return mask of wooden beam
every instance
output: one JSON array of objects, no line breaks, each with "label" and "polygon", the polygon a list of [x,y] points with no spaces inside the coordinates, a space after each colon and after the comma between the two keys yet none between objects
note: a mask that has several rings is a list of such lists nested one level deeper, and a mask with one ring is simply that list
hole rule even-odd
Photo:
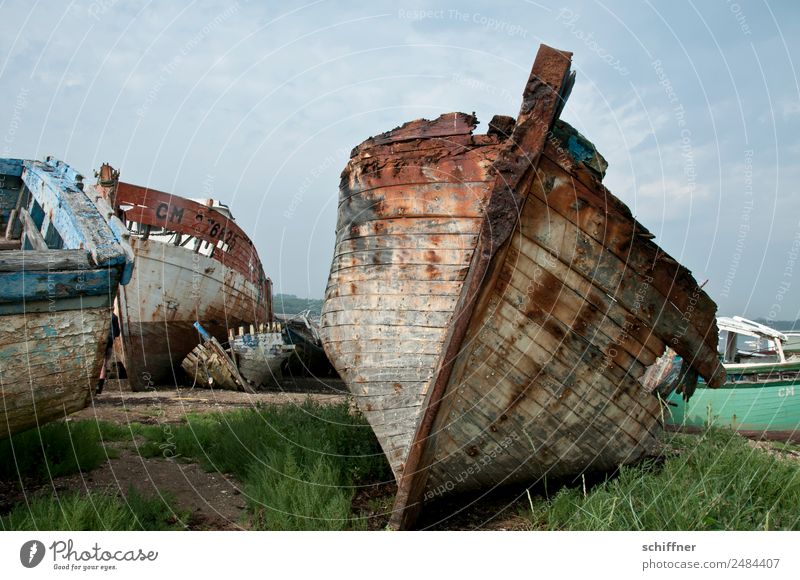
[{"label": "wooden beam", "polygon": [[84,270],[93,269],[94,265],[90,261],[88,252],[84,250],[68,250],[64,249],[54,250],[20,250],[17,245],[17,249],[0,252],[0,272],[12,272],[25,270],[30,271],[51,271],[74,270]]},{"label": "wooden beam", "polygon": [[23,225],[23,233],[31,245],[34,250],[44,251],[48,249],[47,245],[42,235],[26,208],[20,208],[19,215]]}]

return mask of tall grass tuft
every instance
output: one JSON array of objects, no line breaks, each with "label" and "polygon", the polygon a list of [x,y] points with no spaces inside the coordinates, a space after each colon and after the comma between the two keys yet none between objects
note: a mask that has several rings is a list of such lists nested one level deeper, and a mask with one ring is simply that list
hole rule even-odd
[{"label": "tall grass tuft", "polygon": [[102,444],[101,433],[102,426],[92,421],[83,421],[74,423],[61,421],[47,424],[39,428],[15,434],[10,438],[0,441],[0,479],[11,481],[19,481],[23,479],[35,482],[46,482],[52,478],[93,469],[105,462],[109,455]]},{"label": "tall grass tuft", "polygon": [[7,531],[39,530],[104,531],[168,530],[181,528],[181,516],[174,511],[171,498],[144,497],[131,488],[126,498],[106,493],[97,493],[86,495],[72,492],[58,496],[40,495],[34,497],[26,504],[18,504],[8,515],[0,517],[0,529]]},{"label": "tall grass tuft", "polygon": [[335,530],[355,527],[350,512],[351,501],[358,485],[368,482],[385,481],[391,478],[388,464],[367,422],[359,415],[352,414],[347,405],[321,405],[309,400],[300,406],[268,405],[240,411],[190,416],[186,424],[174,426],[168,431],[161,429],[144,429],[137,432],[149,440],[138,451],[151,456],[169,449],[170,455],[200,462],[207,470],[229,473],[243,481],[254,528],[273,530]]},{"label": "tall grass tuft", "polygon": [[758,530],[771,529],[800,530],[800,467],[797,463],[752,447],[741,437],[728,430],[712,429],[701,436],[673,435],[670,442],[675,452],[662,463],[650,461],[634,466],[621,467],[617,476],[596,486],[585,497],[581,487],[563,488],[553,498],[533,498],[530,503],[530,518],[534,528],[554,530]]}]

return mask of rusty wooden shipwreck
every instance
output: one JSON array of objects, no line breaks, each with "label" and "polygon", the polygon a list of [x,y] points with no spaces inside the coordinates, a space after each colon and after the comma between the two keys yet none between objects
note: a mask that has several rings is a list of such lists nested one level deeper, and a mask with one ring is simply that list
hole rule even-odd
[{"label": "rusty wooden shipwreck", "polygon": [[356,146],[341,178],[335,251],[321,319],[321,334],[326,352],[376,433],[399,485],[391,527],[410,527],[424,502],[443,494],[609,469],[639,459],[651,450],[663,422],[659,401],[638,380],[669,344],[712,386],[721,385],[725,375],[717,356],[716,307],[688,271],[652,242],[653,237],[601,183],[606,165],[592,144],[559,117],[575,78],[570,72],[571,54],[542,46],[535,60],[517,119],[495,116],[486,135],[473,134],[476,117],[461,113],[445,114],[432,121],[416,120]]},{"label": "rusty wooden shipwreck", "polygon": [[129,282],[133,266],[133,254],[127,242],[127,231],[108,206],[90,190],[84,193],[83,177],[67,164],[49,157],[46,161],[0,159],[0,226],[5,233],[0,245],[0,438],[41,425],[81,409],[89,403],[99,376],[111,324],[111,309],[120,284]]},{"label": "rusty wooden shipwreck", "polygon": [[229,328],[252,324],[264,324],[272,321],[271,281],[266,277],[254,244],[235,221],[227,207],[211,199],[197,201],[164,192],[119,181],[118,171],[105,164],[98,173],[97,187],[117,210],[131,232],[131,245],[136,257],[136,266],[130,284],[120,292],[117,307],[122,339],[117,346],[132,388],[142,390],[160,385],[175,384],[182,380],[181,361],[200,341],[193,324],[198,321],[219,342],[226,341]]}]

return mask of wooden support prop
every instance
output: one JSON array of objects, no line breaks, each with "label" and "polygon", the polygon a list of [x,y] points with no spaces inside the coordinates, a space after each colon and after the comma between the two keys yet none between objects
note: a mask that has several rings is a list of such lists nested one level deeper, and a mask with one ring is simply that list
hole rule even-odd
[{"label": "wooden support prop", "polygon": [[46,243],[41,233],[38,229],[35,223],[28,212],[26,208],[20,208],[19,213],[23,226],[23,233],[34,250],[46,251],[48,248]]},{"label": "wooden support prop", "polygon": [[5,233],[5,237],[8,239],[15,239],[14,232],[15,229],[18,225],[18,215],[19,209],[15,208],[11,210]]}]

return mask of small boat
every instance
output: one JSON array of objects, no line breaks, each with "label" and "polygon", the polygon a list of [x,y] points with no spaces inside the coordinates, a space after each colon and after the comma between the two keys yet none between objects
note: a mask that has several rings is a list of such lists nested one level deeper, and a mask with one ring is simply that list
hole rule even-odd
[{"label": "small boat", "polygon": [[0,228],[5,234],[0,243],[0,387],[0,439],[57,419],[84,408],[90,401],[99,378],[111,326],[112,308],[120,284],[129,283],[133,267],[133,254],[126,240],[127,232],[108,205],[91,190],[84,192],[83,177],[67,164],[52,158],[41,161],[0,158]]},{"label": "small boat", "polygon": [[293,374],[298,374],[322,377],[330,375],[334,370],[322,345],[318,324],[312,317],[309,310],[293,315],[276,315],[276,319],[280,322],[287,343],[295,347],[294,356],[290,356],[288,363],[288,369]]},{"label": "small boat", "polygon": [[793,331],[788,331],[784,333],[786,339],[783,343],[783,349],[786,354],[796,354],[800,355],[800,333]]},{"label": "small boat", "polygon": [[295,351],[295,345],[287,342],[279,324],[273,323],[267,328],[261,327],[257,333],[254,328],[250,328],[250,333],[246,334],[240,329],[239,335],[234,335],[232,329],[229,334],[230,349],[234,357],[241,376],[253,387],[259,388],[273,385],[282,373],[281,367]]},{"label": "small boat", "polygon": [[[687,401],[673,390],[682,373],[683,358],[668,350],[659,363],[659,390],[668,397],[669,410],[667,426],[688,431],[703,430],[709,426],[728,427],[745,436],[757,439],[788,441],[800,441],[800,354],[787,352],[784,347],[788,335],[769,327],[741,317],[717,318],[718,329],[726,334],[723,362],[726,373],[726,383],[719,389],[708,389],[701,378],[693,396]],[[754,339],[755,349],[740,349],[745,338]],[[772,348],[757,348],[763,343],[770,344]]]},{"label": "small boat", "polygon": [[433,120],[415,120],[356,146],[341,176],[335,249],[319,327],[324,348],[375,432],[399,484],[390,527],[410,528],[424,503],[444,495],[605,470],[642,459],[657,446],[662,414],[658,396],[645,390],[638,380],[669,344],[692,363],[690,368],[716,387],[725,380],[717,354],[716,307],[689,272],[654,243],[653,236],[601,182],[607,163],[587,139],[559,118],[576,76],[570,73],[571,53],[541,46],[525,89],[518,118],[494,116],[486,134],[474,134],[478,119],[466,113],[447,113]]},{"label": "small boat", "polygon": [[198,334],[193,324],[198,322],[221,343],[227,340],[228,329],[245,324],[266,324],[272,322],[271,281],[266,277],[254,243],[235,222],[227,206],[211,199],[197,201],[160,191],[121,182],[117,171],[105,164],[98,175],[104,195],[117,210],[131,232],[131,244],[136,256],[136,267],[130,284],[120,292],[117,305],[122,337],[120,355],[133,391],[182,382],[181,361],[198,344]]},{"label": "small boat", "polygon": [[240,373],[235,363],[229,354],[218,341],[205,330],[199,323],[195,321],[193,325],[202,341],[183,359],[181,366],[193,380],[193,387],[242,391],[253,393],[254,391]]}]

